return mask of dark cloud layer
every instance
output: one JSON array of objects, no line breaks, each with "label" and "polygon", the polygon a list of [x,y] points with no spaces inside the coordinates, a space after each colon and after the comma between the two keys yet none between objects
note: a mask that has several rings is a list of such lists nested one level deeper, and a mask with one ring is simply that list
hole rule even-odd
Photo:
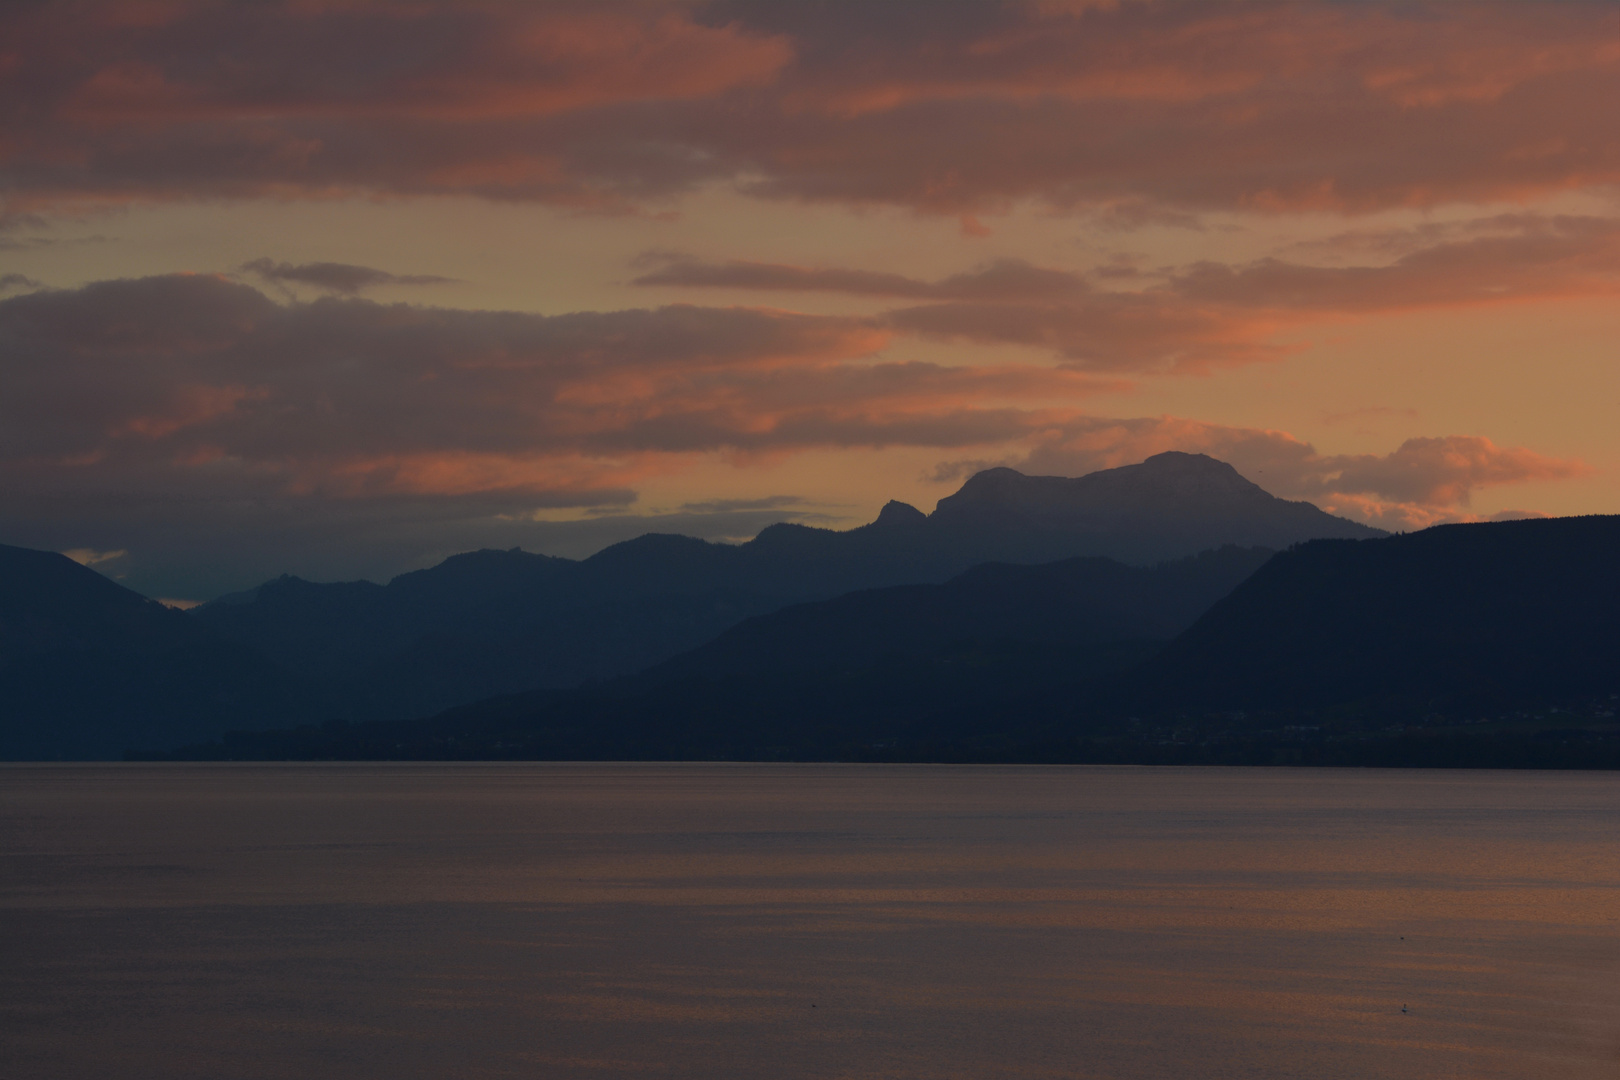
[{"label": "dark cloud layer", "polygon": [[[1024,365],[978,368],[873,359],[893,332],[871,320],[800,315],[771,310],[682,306],[553,316],[439,309],[336,298],[279,304],[249,286],[204,274],[99,282],[76,290],[48,290],[0,301],[0,525],[10,541],[143,554],[138,537],[177,530],[229,550],[281,535],[289,557],[324,545],[397,547],[400,537],[465,535],[470,521],[528,521],[538,509],[628,507],[640,481],[678,455],[908,445],[953,448],[1015,439],[1042,427],[1100,384],[1088,374]],[[690,509],[712,514],[798,511],[774,504]]]},{"label": "dark cloud layer", "polygon": [[0,274],[0,291],[11,291],[17,289],[32,289],[40,287],[41,283],[20,273],[11,272]]},{"label": "dark cloud layer", "polygon": [[1084,277],[1070,272],[1038,267],[1019,259],[1004,259],[930,283],[896,274],[847,269],[812,268],[744,261],[713,263],[674,257],[659,269],[635,278],[633,285],[739,289],[788,292],[830,292],[872,297],[939,300],[1023,300],[1070,296],[1089,290]]},{"label": "dark cloud layer", "polygon": [[239,269],[276,285],[305,285],[347,296],[353,296],[366,289],[382,286],[452,284],[455,279],[433,275],[399,275],[366,266],[329,262],[290,264],[261,257],[243,264]]},{"label": "dark cloud layer", "polygon": [[1047,349],[1075,367],[1105,372],[1194,371],[1283,358],[1288,351],[1273,342],[1277,331],[1331,319],[1432,308],[1453,308],[1620,294],[1620,219],[1589,216],[1547,216],[1525,213],[1339,240],[1339,252],[1357,255],[1360,265],[1321,265],[1270,258],[1239,266],[1209,262],[1124,277],[1102,270],[1087,276],[1007,259],[931,282],[889,273],[744,262],[707,263],[679,258],[634,280],[640,286],[746,289],[780,292],[831,292],[878,299],[924,301],[881,314],[879,322],[909,335],[988,344],[1015,344]]},{"label": "dark cloud layer", "polygon": [[1611,4],[1416,4],[932,3],[729,4],[229,3],[177,0],[160,4],[11,4],[0,15],[6,62],[0,66],[0,173],[11,214],[81,203],[229,196],[327,196],[340,193],[467,194],[614,210],[713,181],[736,183],[763,197],[887,204],[965,215],[1030,197],[1063,208],[1082,204],[1123,221],[1180,220],[1207,208],[1358,210],[1512,198],[1620,181],[1620,58]]}]

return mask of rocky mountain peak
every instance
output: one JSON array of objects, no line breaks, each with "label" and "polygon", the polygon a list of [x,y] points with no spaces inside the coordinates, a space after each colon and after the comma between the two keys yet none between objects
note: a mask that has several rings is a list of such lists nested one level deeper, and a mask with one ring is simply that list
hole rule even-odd
[{"label": "rocky mountain peak", "polygon": [[890,500],[882,509],[873,524],[888,527],[918,524],[927,521],[927,516],[915,507],[897,500]]}]

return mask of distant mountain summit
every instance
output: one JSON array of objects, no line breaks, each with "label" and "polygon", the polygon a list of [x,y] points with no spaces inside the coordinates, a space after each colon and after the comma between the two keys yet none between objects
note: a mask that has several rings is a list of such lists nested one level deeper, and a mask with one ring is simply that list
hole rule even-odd
[{"label": "distant mountain summit", "polygon": [[891,499],[881,510],[878,517],[871,525],[878,527],[888,529],[921,527],[927,520],[927,515],[909,504]]},{"label": "distant mountain summit", "polygon": [[[1099,471],[1076,478],[1027,476],[1009,468],[988,469],[971,477],[956,494],[941,500],[928,524],[967,550],[999,549],[987,558],[1043,561],[1080,554],[1099,555],[1142,566],[1229,544],[1280,549],[1313,538],[1365,539],[1387,535],[1384,531],[1330,515],[1311,504],[1280,499],[1241,476],[1231,465],[1203,454],[1165,452],[1138,464]],[[1018,550],[1006,551],[1008,535],[1015,536]]]},{"label": "distant mountain summit", "polygon": [[1229,514],[1238,509],[1263,511],[1276,505],[1309,506],[1284,502],[1242,477],[1232,465],[1202,454],[1165,451],[1138,464],[1102,470],[1074,478],[1026,475],[1005,467],[981,471],[970,478],[957,493],[939,501],[935,519],[949,521],[985,513],[1034,520],[1073,520],[1077,517],[1110,517],[1187,512],[1191,510]]}]

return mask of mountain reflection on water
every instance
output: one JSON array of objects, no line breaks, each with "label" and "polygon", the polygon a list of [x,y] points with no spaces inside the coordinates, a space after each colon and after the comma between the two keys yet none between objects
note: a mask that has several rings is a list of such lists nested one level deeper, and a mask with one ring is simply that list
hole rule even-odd
[{"label": "mountain reflection on water", "polygon": [[0,767],[0,1073],[29,1078],[803,1077],[1434,1078],[1612,1077],[1620,1066],[1620,775],[1207,769],[637,765],[107,766]]}]

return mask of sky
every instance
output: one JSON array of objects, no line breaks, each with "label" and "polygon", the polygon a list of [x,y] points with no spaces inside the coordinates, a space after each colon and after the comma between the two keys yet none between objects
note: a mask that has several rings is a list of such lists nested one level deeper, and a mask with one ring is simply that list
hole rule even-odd
[{"label": "sky", "polygon": [[1391,530],[1505,517],[1620,511],[1620,3],[799,2],[550,3],[128,0],[0,6],[0,542],[63,551],[153,597],[198,602],[288,572],[316,580],[385,579],[460,551],[495,546],[577,557],[649,530],[741,541],[775,520],[848,529],[896,498],[927,510],[985,466],[1072,477],[1174,449],[1215,455],[1269,491]]}]

